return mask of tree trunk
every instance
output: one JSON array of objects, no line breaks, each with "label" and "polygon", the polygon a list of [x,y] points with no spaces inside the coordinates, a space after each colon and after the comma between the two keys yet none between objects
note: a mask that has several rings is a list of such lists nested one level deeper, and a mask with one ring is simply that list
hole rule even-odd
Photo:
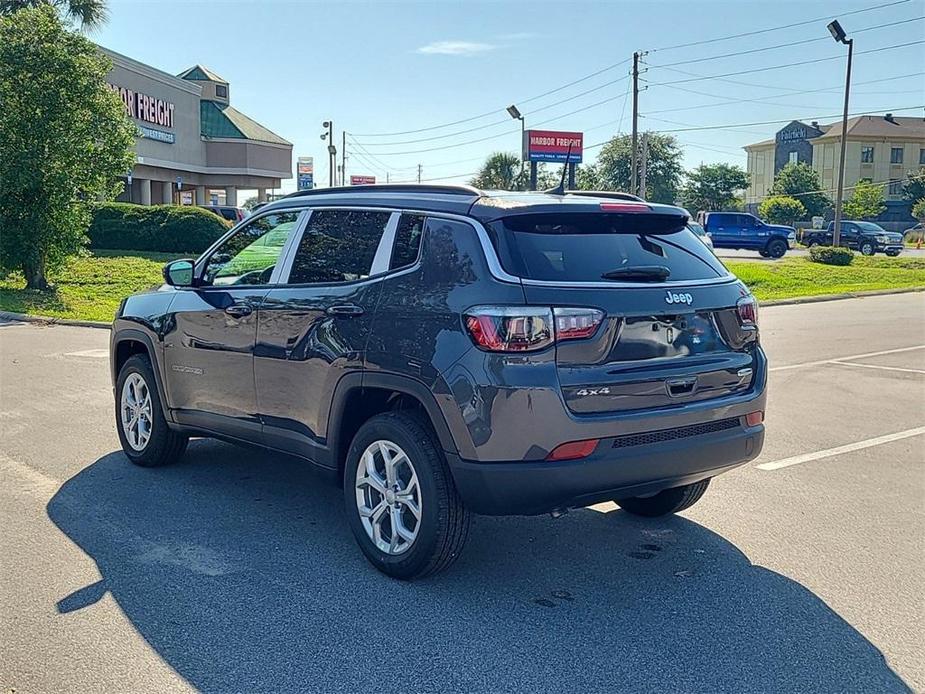
[{"label": "tree trunk", "polygon": [[49,289],[49,285],[46,278],[46,266],[45,259],[42,258],[35,261],[27,261],[23,263],[23,271],[27,284],[25,288],[44,291]]}]

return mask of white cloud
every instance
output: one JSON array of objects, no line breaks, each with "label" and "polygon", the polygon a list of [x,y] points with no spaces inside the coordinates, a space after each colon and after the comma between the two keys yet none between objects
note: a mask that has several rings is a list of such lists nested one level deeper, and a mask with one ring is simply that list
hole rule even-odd
[{"label": "white cloud", "polygon": [[465,41],[436,41],[418,48],[415,52],[425,54],[456,55],[468,56],[493,50],[497,47],[490,44]]}]

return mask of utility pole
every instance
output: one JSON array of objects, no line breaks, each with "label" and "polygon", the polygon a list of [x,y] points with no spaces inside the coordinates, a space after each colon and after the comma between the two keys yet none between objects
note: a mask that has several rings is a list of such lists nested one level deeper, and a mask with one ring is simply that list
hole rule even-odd
[{"label": "utility pole", "polygon": [[342,139],[341,162],[341,184],[342,186],[346,185],[347,178],[346,177],[346,131],[342,131]]},{"label": "utility pole", "polygon": [[421,183],[422,173],[422,164],[419,163],[418,166],[417,177],[417,181],[419,185]]},{"label": "utility pole", "polygon": [[638,76],[639,74],[638,65],[640,54],[638,51],[633,53],[633,68],[632,72],[633,84],[632,122],[631,167],[631,194],[637,194],[638,150]]},{"label": "utility pole", "polygon": [[648,137],[647,133],[643,133],[642,137],[641,168],[639,196],[646,200],[647,190],[647,170],[648,148]]}]

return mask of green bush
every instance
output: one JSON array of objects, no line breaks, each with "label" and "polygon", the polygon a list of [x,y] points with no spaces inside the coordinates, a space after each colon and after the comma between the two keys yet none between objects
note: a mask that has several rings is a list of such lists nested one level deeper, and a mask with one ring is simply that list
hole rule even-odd
[{"label": "green bush", "polygon": [[197,254],[202,252],[230,228],[230,224],[212,212],[199,207],[162,205],[146,206],[124,203],[101,203],[95,208],[92,222],[88,231],[91,249],[114,249]]},{"label": "green bush", "polygon": [[814,262],[828,265],[843,266],[847,266],[851,264],[854,258],[854,253],[849,249],[824,246],[816,246],[809,249],[810,259]]}]

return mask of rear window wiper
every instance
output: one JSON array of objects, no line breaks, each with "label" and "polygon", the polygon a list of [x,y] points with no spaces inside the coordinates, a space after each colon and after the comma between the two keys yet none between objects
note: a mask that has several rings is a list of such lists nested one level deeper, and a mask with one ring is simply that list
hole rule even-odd
[{"label": "rear window wiper", "polygon": [[670,275],[670,268],[659,265],[654,265],[650,266],[631,266],[619,268],[605,272],[600,277],[607,279],[632,281],[649,282],[666,281]]}]

